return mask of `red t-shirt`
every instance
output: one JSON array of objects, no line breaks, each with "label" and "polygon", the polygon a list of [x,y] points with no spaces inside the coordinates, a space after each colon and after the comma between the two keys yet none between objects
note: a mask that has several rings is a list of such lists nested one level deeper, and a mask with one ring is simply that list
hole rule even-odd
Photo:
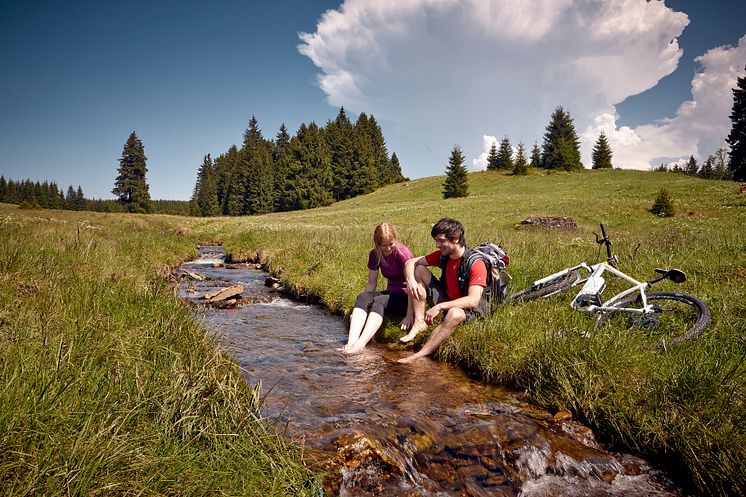
[{"label": "red t-shirt", "polygon": [[[461,262],[461,258],[456,259],[448,258],[446,265],[446,274],[445,276],[447,297],[451,300],[457,299],[463,296],[459,288],[457,276],[457,270]],[[487,273],[485,264],[483,260],[477,259],[471,267],[468,286],[472,286],[476,285],[486,287]],[[440,250],[436,250],[425,257],[429,266],[435,266],[440,267],[440,262],[441,254]]]}]

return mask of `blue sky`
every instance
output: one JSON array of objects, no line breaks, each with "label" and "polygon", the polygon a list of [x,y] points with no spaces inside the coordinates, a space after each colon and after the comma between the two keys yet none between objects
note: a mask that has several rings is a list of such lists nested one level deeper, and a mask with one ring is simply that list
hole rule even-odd
[{"label": "blue sky", "polygon": [[405,174],[412,178],[442,174],[452,145],[460,144],[472,169],[483,167],[483,156],[492,140],[508,136],[514,144],[539,142],[554,106],[563,105],[571,112],[583,144],[583,160],[590,166],[589,148],[601,129],[609,136],[617,166],[642,168],[691,155],[702,159],[716,150],[729,130],[730,89],[746,64],[746,2],[678,0],[646,3],[640,0],[539,0],[530,3],[517,0],[377,0],[261,2],[235,1],[138,1],[124,2],[17,2],[4,6],[0,22],[2,73],[0,80],[0,173],[7,178],[55,181],[62,188],[80,185],[87,197],[110,198],[122,146],[133,129],[143,142],[148,160],[148,179],[152,198],[189,199],[204,154],[218,155],[239,142],[250,117],[255,114],[266,138],[273,138],[283,121],[293,134],[301,122],[322,124],[336,115],[341,104],[353,115],[362,111],[377,116],[390,151],[398,154]]}]

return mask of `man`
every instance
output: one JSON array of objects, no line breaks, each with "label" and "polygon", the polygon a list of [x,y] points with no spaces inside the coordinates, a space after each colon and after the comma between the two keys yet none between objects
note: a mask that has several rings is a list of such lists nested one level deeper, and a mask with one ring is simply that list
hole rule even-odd
[{"label": "man", "polygon": [[[466,250],[463,225],[458,221],[444,217],[434,225],[431,231],[437,250],[427,255],[410,259],[404,264],[404,274],[413,305],[414,322],[409,334],[401,338],[401,342],[409,342],[421,331],[425,329],[442,312],[446,313],[443,320],[433,331],[421,350],[414,354],[399,360],[399,362],[407,363],[429,355],[450,335],[458,325],[479,315],[485,315],[480,303],[482,295],[487,283],[487,270],[483,260],[477,259],[468,272],[461,265]],[[440,266],[443,270],[440,280],[436,279],[427,266]],[[431,308],[424,312],[426,300]]]}]

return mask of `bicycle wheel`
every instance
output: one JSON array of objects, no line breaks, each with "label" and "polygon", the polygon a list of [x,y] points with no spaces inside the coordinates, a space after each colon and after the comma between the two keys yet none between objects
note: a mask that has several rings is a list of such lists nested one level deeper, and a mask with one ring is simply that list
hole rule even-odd
[{"label": "bicycle wheel", "polygon": [[525,302],[548,296],[555,293],[563,291],[571,287],[580,279],[580,274],[576,271],[562,275],[542,284],[533,285],[514,294],[509,297],[507,301]]},{"label": "bicycle wheel", "polygon": [[[705,304],[698,299],[689,295],[673,292],[648,292],[646,296],[649,304],[653,304],[654,312],[646,315],[621,312],[614,312],[602,313],[597,316],[595,326],[597,330],[603,323],[610,323],[615,326],[622,326],[628,329],[636,328],[649,336],[651,340],[657,341],[657,348],[664,349],[683,341],[699,337],[711,321],[711,313]],[[612,307],[642,308],[641,296],[637,294],[626,297],[615,303]]]}]

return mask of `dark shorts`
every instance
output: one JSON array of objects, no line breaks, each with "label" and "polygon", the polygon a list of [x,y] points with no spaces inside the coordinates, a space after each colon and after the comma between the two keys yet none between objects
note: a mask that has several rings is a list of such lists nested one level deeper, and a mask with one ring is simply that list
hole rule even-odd
[{"label": "dark shorts", "polygon": [[359,295],[354,307],[360,308],[368,312],[374,312],[382,316],[387,315],[405,316],[407,311],[408,302],[408,298],[406,294],[382,292],[364,292]]},{"label": "dark shorts", "polygon": [[[427,304],[431,307],[437,304],[451,300],[447,296],[446,290],[439,280],[433,275],[430,280],[427,290]],[[485,319],[488,315],[487,310],[487,303],[485,300],[481,300],[479,305],[475,308],[471,309],[463,309],[466,315],[466,321],[470,321],[477,318]]]}]

